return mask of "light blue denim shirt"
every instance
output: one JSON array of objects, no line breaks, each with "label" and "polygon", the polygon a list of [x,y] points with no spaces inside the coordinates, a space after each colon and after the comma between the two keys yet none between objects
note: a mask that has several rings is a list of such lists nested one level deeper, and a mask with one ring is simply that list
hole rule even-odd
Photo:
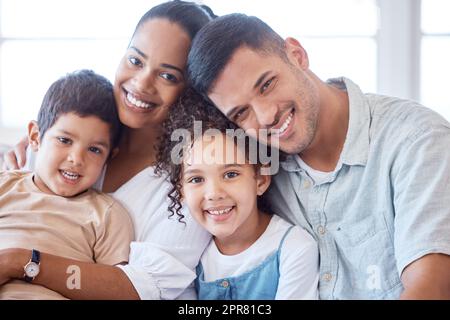
[{"label": "light blue denim shirt", "polygon": [[298,163],[295,156],[290,156],[282,163],[269,192],[269,197],[274,210],[288,220],[305,228],[318,241],[320,254],[320,277],[319,290],[321,299],[395,299],[399,297],[403,289],[400,277],[404,268],[414,261],[430,253],[450,254],[450,124],[440,116],[414,102],[372,94],[364,94],[350,79],[329,79],[329,83],[349,92],[349,127],[339,163],[328,181],[316,185]]}]

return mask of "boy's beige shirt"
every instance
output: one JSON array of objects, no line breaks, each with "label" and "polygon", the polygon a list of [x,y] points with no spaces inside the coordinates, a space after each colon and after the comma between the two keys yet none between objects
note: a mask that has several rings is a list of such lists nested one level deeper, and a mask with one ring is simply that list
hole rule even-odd
[{"label": "boy's beige shirt", "polygon": [[[76,197],[68,198],[42,193],[35,185],[32,179],[33,173],[11,172],[0,172],[0,249],[15,248],[37,249],[43,252],[85,262],[92,262],[113,265],[128,261],[130,243],[134,236],[131,219],[126,211],[119,203],[109,196],[93,190],[88,191]],[[15,280],[0,287],[0,299],[65,299],[61,295],[40,285],[30,284],[20,280]]]}]

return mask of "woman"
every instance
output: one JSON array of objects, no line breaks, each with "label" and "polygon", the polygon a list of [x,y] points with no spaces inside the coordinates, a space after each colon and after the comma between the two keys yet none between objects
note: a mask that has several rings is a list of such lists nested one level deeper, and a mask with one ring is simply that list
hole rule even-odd
[{"label": "woman", "polygon": [[[187,215],[187,222],[184,226],[175,219],[168,220],[167,203],[168,184],[164,177],[156,175],[153,167],[156,160],[155,146],[161,133],[161,124],[165,120],[169,107],[174,103],[185,87],[185,66],[191,41],[198,30],[215,16],[208,7],[182,1],[170,1],[152,8],[139,21],[127,50],[119,65],[114,85],[114,91],[120,119],[125,126],[118,156],[111,160],[97,185],[102,191],[110,193],[128,209],[134,224],[136,239],[131,245],[129,264],[118,267],[84,263],[42,253],[39,276],[33,282],[58,292],[71,299],[160,299],[195,298],[194,289],[185,290],[195,278],[195,268],[204,249],[211,237]],[[12,278],[22,278],[24,265],[30,260],[30,251],[19,249],[0,250],[0,284]],[[66,284],[72,266],[78,266],[81,276],[80,290],[70,290]]]}]

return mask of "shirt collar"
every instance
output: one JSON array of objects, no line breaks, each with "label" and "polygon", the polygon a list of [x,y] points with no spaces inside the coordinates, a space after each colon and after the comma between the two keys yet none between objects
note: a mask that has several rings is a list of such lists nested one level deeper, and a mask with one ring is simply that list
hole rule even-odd
[{"label": "shirt collar", "polygon": [[352,165],[364,165],[367,163],[370,140],[369,133],[371,118],[370,113],[370,109],[365,96],[359,87],[349,79],[345,78],[329,79],[327,83],[334,85],[341,89],[346,89],[349,99],[349,124],[345,142],[340,158],[340,160],[343,164]]},{"label": "shirt collar", "polygon": [[[370,142],[369,133],[370,123],[371,119],[369,106],[363,93],[357,85],[347,78],[342,77],[330,79],[326,82],[342,90],[346,90],[349,98],[349,124],[344,146],[340,158],[340,163],[350,165],[365,165],[367,162]],[[296,155],[288,155],[285,160],[286,161],[281,162],[281,167],[288,172],[293,172],[302,171],[298,163],[295,158]]]}]

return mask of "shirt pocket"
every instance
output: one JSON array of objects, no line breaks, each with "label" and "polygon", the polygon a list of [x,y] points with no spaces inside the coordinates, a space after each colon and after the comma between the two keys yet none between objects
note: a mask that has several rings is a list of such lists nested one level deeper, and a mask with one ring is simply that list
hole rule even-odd
[{"label": "shirt pocket", "polygon": [[354,299],[388,299],[397,298],[399,285],[401,285],[400,279],[397,272],[395,255],[392,239],[386,227],[382,213],[378,216],[367,216],[360,220],[344,220],[337,228],[334,235],[335,242],[338,252],[338,268],[339,272],[338,281],[336,285],[338,295],[343,298]]}]

